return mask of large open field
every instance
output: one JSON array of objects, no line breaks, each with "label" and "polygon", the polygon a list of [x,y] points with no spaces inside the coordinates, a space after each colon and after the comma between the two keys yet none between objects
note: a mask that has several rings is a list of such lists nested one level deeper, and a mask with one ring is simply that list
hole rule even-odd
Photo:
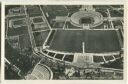
[{"label": "large open field", "polygon": [[78,31],[74,30],[57,30],[52,39],[50,45],[50,49],[57,50],[57,51],[74,52],[80,52],[78,53],[82,52],[83,49],[82,48],[83,45],[81,44],[83,43],[85,44],[84,47],[85,52],[92,53],[99,53],[106,52],[119,51],[121,47],[120,46],[118,38],[116,31],[112,30],[76,30]]}]

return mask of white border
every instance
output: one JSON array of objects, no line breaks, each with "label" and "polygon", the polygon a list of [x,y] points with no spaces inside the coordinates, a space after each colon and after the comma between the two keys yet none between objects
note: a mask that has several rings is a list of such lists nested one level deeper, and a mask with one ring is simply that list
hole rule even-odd
[{"label": "white border", "polygon": [[[110,84],[108,83],[115,84],[126,84],[126,82],[127,78],[125,77],[128,77],[126,71],[127,69],[127,64],[126,66],[127,62],[126,59],[127,54],[126,50],[128,45],[126,45],[126,39],[128,31],[126,30],[127,24],[126,22],[128,18],[127,19],[126,10],[128,7],[125,2],[125,5],[123,0],[95,0],[93,3],[92,0],[86,0],[85,1],[81,0],[76,0],[78,1],[74,0],[75,1],[68,0],[70,1],[64,0],[65,1],[58,0],[54,1],[48,0],[50,1],[44,0],[30,0],[32,1],[28,0],[19,0],[19,2],[15,0],[4,0],[6,1],[2,2],[2,25],[1,30],[2,28],[1,34],[2,38],[1,39],[1,48],[2,46],[1,52],[1,56],[2,60],[1,64],[2,68],[1,73],[2,71],[1,76],[1,80],[2,84]],[[124,66],[124,73],[125,73],[124,76],[124,80],[56,80],[58,81],[54,80],[39,80],[41,81],[37,80],[5,80],[4,77],[4,55],[5,55],[4,51],[5,45],[4,47],[5,43],[5,37],[4,39],[5,35],[4,33],[5,31],[5,14],[4,10],[5,4],[8,5],[12,5],[16,4],[23,5],[37,5],[37,4],[41,5],[45,4],[45,5],[47,4],[52,5],[59,4],[66,5],[64,4],[80,5],[78,4],[87,5],[85,4],[90,5],[110,5],[119,4],[123,5],[124,4],[125,13],[123,14],[125,15],[124,22],[125,36],[124,34],[125,42],[124,47],[125,51],[124,49],[125,54],[124,57],[125,61]],[[87,1],[89,2],[86,2]],[[108,1],[110,2],[107,2]]]},{"label": "white border", "polygon": [[108,4],[123,4],[127,2],[127,0],[0,0],[2,2],[9,4],[82,4],[80,3],[85,4],[89,4],[87,5],[96,4],[105,4],[103,5]]},{"label": "white border", "polygon": [[5,40],[4,36],[5,37],[4,31],[5,33],[5,25],[4,27],[5,23],[5,19],[4,21],[5,17],[5,12],[3,12],[4,10],[4,6],[2,2],[1,7],[1,12],[2,10],[1,15],[1,23],[2,21],[1,28],[1,84],[4,79],[4,54],[5,50],[4,52],[5,48],[5,45],[4,47],[5,43],[3,42],[5,42],[4,38]]}]

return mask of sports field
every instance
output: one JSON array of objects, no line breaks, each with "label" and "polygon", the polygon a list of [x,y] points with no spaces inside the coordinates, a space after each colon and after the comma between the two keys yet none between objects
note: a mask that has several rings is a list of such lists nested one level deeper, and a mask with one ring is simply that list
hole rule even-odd
[{"label": "sports field", "polygon": [[[54,35],[49,45],[51,46],[49,48],[54,50],[68,52],[76,52],[80,53],[84,51],[83,50],[88,53],[101,53],[106,52],[119,51],[121,49],[120,45],[116,31],[112,30],[57,30]],[[83,44],[84,42],[84,46]]]}]

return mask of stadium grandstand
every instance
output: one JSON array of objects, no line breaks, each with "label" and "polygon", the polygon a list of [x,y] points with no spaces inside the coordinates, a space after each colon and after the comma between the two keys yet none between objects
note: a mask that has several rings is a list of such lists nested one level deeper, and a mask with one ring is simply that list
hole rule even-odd
[{"label": "stadium grandstand", "polygon": [[53,78],[53,74],[50,68],[45,65],[39,64],[37,64],[31,74],[30,74],[26,76],[26,80],[37,80],[35,79],[40,80],[49,80]]}]

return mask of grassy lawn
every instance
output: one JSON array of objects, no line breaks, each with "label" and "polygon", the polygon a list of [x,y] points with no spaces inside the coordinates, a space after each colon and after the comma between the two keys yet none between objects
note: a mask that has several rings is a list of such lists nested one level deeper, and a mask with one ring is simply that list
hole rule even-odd
[{"label": "grassy lawn", "polygon": [[119,51],[120,49],[121,48],[118,40],[119,40],[117,35],[116,32],[117,31],[104,31],[98,30],[100,31],[95,30],[97,31],[89,30],[91,31],[84,31],[85,33],[84,32],[85,36],[84,34],[85,38],[84,37],[85,41],[84,39],[85,43],[85,51],[88,52],[96,52],[94,53],[106,52]]},{"label": "grassy lawn", "polygon": [[60,51],[75,52],[82,52],[82,40],[83,36],[82,35],[82,31],[63,31],[59,30],[61,31],[57,31],[53,38],[52,43],[51,41],[50,49],[52,49]]},{"label": "grassy lawn", "polygon": [[109,31],[93,30],[84,30],[86,31],[79,30],[75,31],[77,30],[58,30],[55,34],[51,43],[50,48],[51,49],[57,50],[59,51],[74,52],[82,52],[82,42],[86,43],[85,44],[85,52],[92,53],[90,52],[96,53],[105,52],[109,52],[116,51],[120,50],[120,45],[118,39],[118,37],[115,31]]}]

